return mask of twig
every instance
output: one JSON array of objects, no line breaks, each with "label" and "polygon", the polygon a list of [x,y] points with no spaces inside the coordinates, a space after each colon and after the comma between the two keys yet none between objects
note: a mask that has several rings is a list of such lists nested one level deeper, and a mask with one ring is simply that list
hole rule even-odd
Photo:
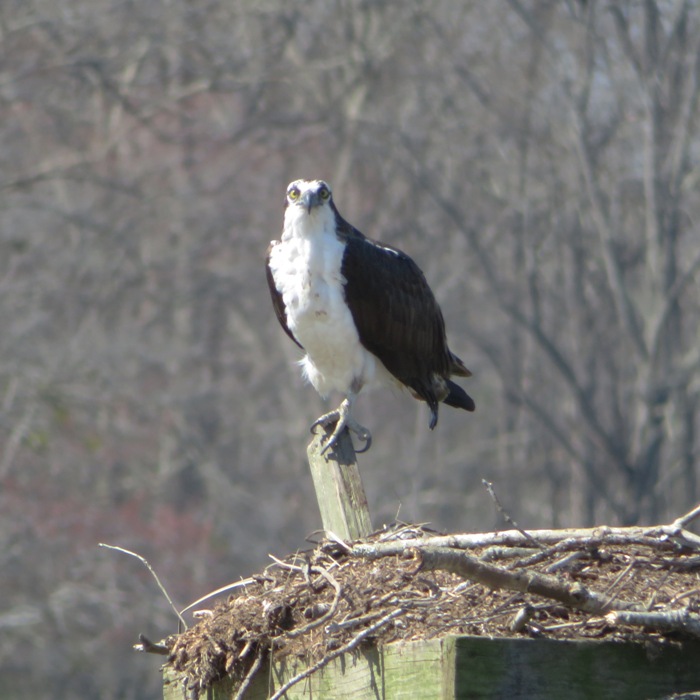
[{"label": "twig", "polygon": [[233,700],[242,700],[255,675],[261,667],[263,661],[264,653],[262,649],[259,649],[255,659],[249,670],[240,685]]},{"label": "twig", "polygon": [[683,529],[691,522],[699,517],[700,517],[700,504],[684,515],[676,519],[672,524],[673,527],[677,527],[679,529]]},{"label": "twig", "polygon": [[482,479],[482,482],[490,496],[495,503],[496,507],[503,517],[505,521],[513,527],[535,546],[541,549],[545,549],[544,545],[539,542],[528,533],[520,527],[504,508],[500,502],[494,490],[492,482]]},{"label": "twig", "polygon": [[572,555],[581,554],[581,542],[573,538],[569,538],[561,541],[544,549],[540,550],[534,554],[531,554],[527,557],[514,562],[513,568],[526,567],[532,566],[541,562],[555,554],[573,549]]},{"label": "twig", "polygon": [[253,646],[253,639],[248,639],[245,644],[238,656],[238,660],[243,660],[249,653]]},{"label": "twig", "polygon": [[535,608],[529,604],[524,604],[514,617],[510,624],[510,631],[516,633],[522,632],[535,614]]},{"label": "twig", "polygon": [[362,616],[348,619],[341,622],[334,622],[330,624],[324,629],[327,634],[334,634],[338,632],[360,626],[370,621],[375,620],[381,617],[381,612],[373,612]]},{"label": "twig", "polygon": [[203,602],[222,593],[244,586],[251,584],[255,582],[253,578],[247,578],[224,586],[209,593],[190,604],[179,612],[183,614]]},{"label": "twig", "polygon": [[298,565],[287,563],[273,555],[268,552],[268,556],[272,559],[276,565],[282,568],[294,571],[304,572],[305,568]]},{"label": "twig", "polygon": [[545,573],[553,574],[559,571],[567,569],[570,565],[579,560],[586,557],[587,553],[580,551],[574,551],[552,563],[545,568]]},{"label": "twig", "polygon": [[668,603],[668,607],[670,607],[678,602],[684,598],[700,595],[700,588],[696,588],[694,589],[688,590],[678,594],[671,599]]},{"label": "twig", "polygon": [[157,575],[147,560],[142,556],[134,552],[121,547],[103,543],[99,543],[99,546],[105,548],[121,552],[134,557],[141,561],[153,576],[161,591],[177,616],[186,631],[188,627],[184,619],[177,609]]},{"label": "twig", "polygon": [[603,592],[603,595],[609,596],[613,590],[619,586],[625,577],[627,577],[634,568],[637,562],[634,558],[633,558],[628,565],[615,579]]},{"label": "twig", "polygon": [[334,542],[347,552],[350,552],[350,547],[336,534],[330,530],[325,530],[326,538]]},{"label": "twig", "polygon": [[310,676],[317,671],[324,667],[334,659],[342,655],[355,649],[363,640],[400,615],[405,611],[401,608],[397,608],[383,617],[374,624],[358,633],[349,643],[339,648],[319,661],[311,667],[299,673],[284,684],[269,700],[278,700],[292,687],[305,678]]}]

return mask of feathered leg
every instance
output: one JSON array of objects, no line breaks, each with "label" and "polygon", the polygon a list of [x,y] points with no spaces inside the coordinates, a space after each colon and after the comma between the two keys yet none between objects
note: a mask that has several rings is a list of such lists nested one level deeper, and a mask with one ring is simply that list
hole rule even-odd
[{"label": "feathered leg", "polygon": [[342,402],[338,408],[323,415],[314,422],[311,427],[312,433],[316,426],[321,425],[325,428],[335,424],[333,431],[326,441],[321,451],[322,454],[334,445],[342,431],[346,429],[354,433],[365,443],[362,449],[355,451],[359,454],[365,452],[371,447],[372,437],[368,429],[358,423],[352,415],[352,410],[357,394],[351,391]]}]

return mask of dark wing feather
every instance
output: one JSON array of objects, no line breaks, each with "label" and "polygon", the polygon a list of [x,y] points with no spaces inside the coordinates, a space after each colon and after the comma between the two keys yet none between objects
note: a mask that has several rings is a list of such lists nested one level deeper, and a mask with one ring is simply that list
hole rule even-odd
[{"label": "dark wing feather", "polygon": [[372,242],[353,229],[345,232],[346,248],[342,265],[342,273],[346,280],[345,295],[363,346],[377,356],[396,378],[433,406],[442,397],[436,397],[433,379],[435,374],[446,378],[451,373],[453,357],[447,346],[443,316],[422,272],[412,259],[400,251]]},{"label": "dark wing feather", "polygon": [[287,324],[286,313],[282,296],[276,287],[270,267],[270,255],[273,248],[279,241],[272,241],[268,247],[266,257],[266,270],[267,280],[271,296],[272,302],[278,321],[287,334],[299,347],[304,349],[294,336]]}]

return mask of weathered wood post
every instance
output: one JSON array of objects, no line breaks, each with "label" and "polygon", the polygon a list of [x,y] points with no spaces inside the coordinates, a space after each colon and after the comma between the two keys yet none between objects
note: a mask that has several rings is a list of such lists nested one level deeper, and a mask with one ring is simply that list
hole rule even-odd
[{"label": "weathered wood post", "polygon": [[323,454],[321,452],[326,435],[324,430],[315,433],[313,438],[307,449],[307,454],[324,530],[332,532],[343,540],[356,540],[367,536],[372,532],[372,528],[367,501],[350,435],[346,429],[342,432],[332,449]]}]

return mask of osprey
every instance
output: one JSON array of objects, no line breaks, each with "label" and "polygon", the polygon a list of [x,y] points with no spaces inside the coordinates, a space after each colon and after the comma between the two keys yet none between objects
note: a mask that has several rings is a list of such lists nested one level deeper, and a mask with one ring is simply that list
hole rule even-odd
[{"label": "osprey", "polygon": [[323,449],[324,453],[333,444],[346,426],[365,443],[362,451],[369,449],[372,434],[354,419],[352,411],[356,397],[364,386],[392,384],[407,388],[415,398],[426,402],[430,410],[430,430],[437,424],[439,402],[473,412],[475,402],[462,388],[450,380],[451,375],[469,377],[471,373],[447,345],[444,321],[440,308],[420,269],[411,258],[399,250],[369,239],[342,218],[334,204],[331,188],[322,180],[296,180],[287,187],[283,232],[279,241],[272,241],[267,252],[267,279],[276,316],[288,336],[307,353],[300,363],[305,376],[324,399],[333,390],[346,396],[338,408],[318,418],[311,426],[335,426]]}]

